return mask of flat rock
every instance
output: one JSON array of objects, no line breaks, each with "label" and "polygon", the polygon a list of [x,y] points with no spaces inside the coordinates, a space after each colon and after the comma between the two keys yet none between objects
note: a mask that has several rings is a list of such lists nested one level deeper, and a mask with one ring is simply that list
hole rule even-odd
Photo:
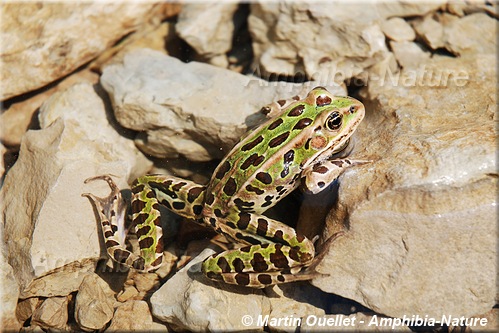
[{"label": "flat rock", "polygon": [[[258,315],[268,314],[270,310],[269,300],[265,297],[262,291],[216,283],[204,277],[200,270],[200,264],[207,257],[215,253],[212,249],[206,249],[178,272],[157,291],[153,294],[150,300],[153,316],[164,322],[170,323],[174,329],[196,331],[246,331],[250,330],[254,331],[260,328],[257,321]],[[249,322],[243,320],[244,316],[251,318]]]},{"label": "flat rock", "polygon": [[98,55],[125,35],[134,30],[135,26],[146,20],[156,5],[155,3],[140,4],[120,3],[62,3],[12,3],[2,4],[3,17],[0,28],[0,37],[3,47],[0,55],[3,63],[1,67],[0,101],[44,86],[49,83],[68,74]]},{"label": "flat rock", "polygon": [[394,41],[400,42],[403,41],[412,41],[415,39],[416,35],[414,31],[410,25],[403,19],[399,17],[395,17],[385,21],[381,23],[381,28],[386,37]]},{"label": "flat rock", "polygon": [[[12,267],[8,263],[4,254],[5,248],[4,244],[1,244],[0,249],[0,280],[2,283],[0,290],[0,325],[4,331],[17,331],[21,328],[22,324],[18,319],[16,315],[16,308],[18,303],[19,291],[19,286]],[[3,239],[3,228],[0,228],[0,239]]]},{"label": "flat rock", "polygon": [[[366,118],[359,128],[355,148],[350,157],[372,160],[371,163],[350,169],[339,180],[338,201],[329,214],[325,229],[328,236],[339,230],[347,230],[345,235],[332,244],[317,270],[330,276],[315,279],[312,283],[323,290],[354,300],[379,313],[394,317],[401,317],[408,314],[440,318],[442,314],[469,317],[486,312],[494,306],[496,297],[497,259],[496,189],[497,179],[495,122],[497,76],[494,55],[462,59],[435,56],[425,66],[426,73],[403,69],[398,80],[372,83],[362,91],[367,112]],[[421,78],[414,81],[414,73]]]},{"label": "flat rock", "polygon": [[[19,159],[7,174],[2,190],[2,208],[5,227],[5,237],[8,248],[8,259],[23,290],[33,280],[55,270],[62,280],[64,274],[69,274],[66,283],[59,285],[64,291],[77,289],[82,280],[74,278],[79,270],[88,271],[102,254],[99,242],[100,232],[92,206],[87,198],[80,197],[83,192],[91,192],[101,196],[108,195],[109,189],[104,181],[83,185],[84,179],[92,176],[115,173],[123,178],[115,178],[120,187],[126,187],[128,178],[134,178],[146,172],[151,164],[135,147],[132,141],[119,135],[108,122],[104,103],[90,84],[80,84],[53,95],[43,106],[40,115],[41,130],[28,131],[22,141]],[[43,294],[45,281],[38,279],[34,282]],[[29,297],[36,296],[36,288],[29,288]],[[74,269],[60,269],[68,265]],[[57,295],[61,291],[51,290]]]},{"label": "flat rock", "polygon": [[390,46],[394,54],[395,58],[402,68],[416,68],[420,65],[425,63],[429,58],[430,60],[431,53],[425,51],[416,43],[408,41],[397,42],[395,41],[390,41]]},{"label": "flat rock", "polygon": [[[102,85],[110,95],[117,121],[124,127],[142,132],[135,139],[137,146],[146,153],[159,158],[174,158],[182,155],[192,161],[206,161],[223,157],[248,129],[263,120],[264,116],[258,112],[262,107],[279,99],[290,98],[295,95],[303,95],[317,84],[311,83],[307,85],[295,84],[270,84],[258,78],[246,76],[210,65],[194,62],[186,64],[177,59],[152,50],[142,49],[128,53],[120,64],[115,64],[105,67],[101,80]],[[337,87],[336,91],[343,90]]]}]

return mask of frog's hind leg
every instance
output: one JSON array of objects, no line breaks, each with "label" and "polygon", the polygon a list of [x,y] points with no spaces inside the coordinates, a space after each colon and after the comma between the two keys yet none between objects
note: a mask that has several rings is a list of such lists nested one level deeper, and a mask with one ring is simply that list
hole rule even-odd
[{"label": "frog's hind leg", "polygon": [[202,267],[203,271],[208,278],[232,284],[256,288],[263,288],[272,285],[298,281],[309,280],[321,274],[306,269],[313,260],[313,255],[304,262],[299,259],[299,251],[288,246],[280,244],[258,244],[244,247],[239,249],[226,251],[205,260]]},{"label": "frog's hind leg", "polygon": [[115,261],[129,267],[133,267],[139,270],[145,270],[145,262],[143,258],[130,251],[126,248],[125,240],[127,232],[125,229],[125,223],[127,207],[126,203],[122,197],[119,189],[109,175],[104,175],[86,179],[84,183],[100,179],[106,181],[111,189],[111,193],[107,197],[101,198],[89,193],[83,193],[82,196],[88,197],[95,206],[97,211],[102,232],[105,242],[106,249],[109,257]]},{"label": "frog's hind leg", "polygon": [[241,248],[223,252],[206,259],[203,263],[202,268],[205,275],[214,280],[222,280],[228,283],[242,285],[257,288],[262,288],[270,285],[302,280],[309,280],[316,275],[305,269],[314,261],[315,249],[312,241],[298,233],[292,228],[280,222],[261,215],[254,214],[247,212],[236,212],[224,220],[215,221],[214,228],[237,241],[248,245]]}]

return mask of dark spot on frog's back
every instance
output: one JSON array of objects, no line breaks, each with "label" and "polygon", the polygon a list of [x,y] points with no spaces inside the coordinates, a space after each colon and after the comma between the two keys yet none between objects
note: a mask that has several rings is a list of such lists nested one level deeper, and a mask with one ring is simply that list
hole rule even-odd
[{"label": "dark spot on frog's back", "polygon": [[265,258],[259,253],[255,253],[253,254],[253,258],[250,262],[250,263],[253,268],[255,272],[263,272],[267,271],[268,267],[268,265],[266,262]]},{"label": "dark spot on frog's back", "polygon": [[139,246],[142,248],[150,248],[154,243],[154,239],[151,237],[147,237],[140,240],[139,241]]},{"label": "dark spot on frog's back", "polygon": [[227,172],[231,169],[231,166],[229,162],[227,161],[225,161],[219,168],[216,173],[215,177],[218,179],[222,179]]},{"label": "dark spot on frog's back", "polygon": [[[252,141],[244,145],[241,149],[243,151],[247,151],[252,149],[255,147],[264,140],[263,136],[260,135]],[[229,168],[230,170],[230,167]]]},{"label": "dark spot on frog's back", "polygon": [[265,285],[273,284],[272,283],[272,279],[270,275],[268,274],[259,274],[258,277],[257,276],[259,282]]},{"label": "dark spot on frog's back", "polygon": [[223,257],[219,257],[217,261],[217,264],[222,271],[223,272],[225,273],[230,272],[230,267],[228,261]]},{"label": "dark spot on frog's back", "polygon": [[283,123],[283,119],[279,118],[277,119],[273,122],[273,123],[269,125],[268,130],[272,130],[276,128],[282,124]]},{"label": "dark spot on frog's back", "polygon": [[312,123],[312,119],[308,118],[303,118],[297,122],[293,128],[293,130],[300,130],[305,128],[311,124]]},{"label": "dark spot on frog's back", "polygon": [[237,185],[235,179],[231,177],[227,180],[227,181],[223,188],[223,191],[226,195],[231,196],[235,193],[237,189]]},{"label": "dark spot on frog's back", "polygon": [[285,132],[283,133],[269,141],[268,146],[271,148],[277,147],[285,142],[289,136],[290,132]]},{"label": "dark spot on frog's back", "polygon": [[305,108],[305,106],[303,105],[299,105],[295,107],[291,109],[291,110],[288,114],[288,116],[293,117],[294,117],[298,116],[302,114]]}]

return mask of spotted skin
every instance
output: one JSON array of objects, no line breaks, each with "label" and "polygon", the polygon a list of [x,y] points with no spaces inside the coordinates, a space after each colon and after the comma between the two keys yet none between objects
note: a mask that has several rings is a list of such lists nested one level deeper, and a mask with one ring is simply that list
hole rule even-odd
[{"label": "spotted skin", "polygon": [[[333,156],[344,149],[364,116],[364,106],[354,98],[333,96],[324,88],[316,87],[303,99],[296,97],[289,101],[278,101],[263,109],[271,118],[243,138],[227,155],[215,170],[207,187],[172,176],[148,175],[138,178],[132,185],[132,216],[141,247],[141,254],[138,259],[129,252],[125,252],[129,259],[119,261],[129,266],[152,270],[158,267],[162,258],[161,229],[159,222],[159,204],[163,205],[174,212],[210,227],[241,246],[209,257],[202,264],[203,273],[213,280],[250,287],[261,288],[276,284],[310,279],[318,274],[313,271],[315,254],[313,242],[281,222],[261,215],[301,184],[309,192],[318,193],[337,178],[349,167],[365,163],[361,160],[341,159]],[[116,237],[104,224],[121,224],[125,214],[113,215],[122,200],[109,177],[100,176],[111,185],[112,193],[106,198],[98,198],[89,194],[99,211],[105,239],[110,242],[108,248],[109,255],[114,259],[124,251],[124,239]]]}]

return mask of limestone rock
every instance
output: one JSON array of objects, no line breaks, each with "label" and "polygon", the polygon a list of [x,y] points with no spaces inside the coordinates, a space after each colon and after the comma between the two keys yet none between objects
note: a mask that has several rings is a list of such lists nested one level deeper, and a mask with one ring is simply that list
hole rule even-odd
[{"label": "limestone rock", "polygon": [[35,114],[42,104],[46,100],[54,93],[68,88],[76,83],[87,82],[91,84],[98,84],[98,75],[87,70],[84,70],[73,74],[61,81],[55,86],[29,98],[20,100],[9,105],[5,112],[0,115],[0,122],[2,125],[2,130],[0,133],[0,138],[7,144],[5,145],[19,147],[22,137],[29,128],[33,128],[36,122],[36,118]]},{"label": "limestone rock", "polygon": [[390,46],[398,63],[399,63],[402,68],[417,68],[421,64],[426,62],[430,58],[431,54],[422,50],[420,46],[416,43],[408,41],[399,42],[391,41]]},{"label": "limestone rock", "polygon": [[403,41],[413,41],[416,35],[414,31],[410,25],[403,19],[399,17],[394,17],[386,21],[382,22],[381,28],[386,37],[394,41],[400,42]]},{"label": "limestone rock", "polygon": [[75,320],[82,329],[86,331],[93,331],[102,329],[113,317],[114,310],[113,306],[114,302],[114,294],[106,282],[96,274],[92,274],[85,277],[77,293],[75,305]]},{"label": "limestone rock", "polygon": [[148,305],[145,301],[133,300],[120,305],[116,310],[111,324],[105,332],[131,332],[136,331],[140,332],[161,330],[162,331],[167,331],[165,326],[153,322],[151,314]]},{"label": "limestone rock", "polygon": [[142,151],[153,156],[163,158],[173,158],[182,155],[193,161],[206,161],[224,156],[249,128],[263,120],[263,115],[258,112],[262,107],[281,98],[290,98],[314,87],[296,84],[270,85],[259,79],[245,76],[209,65],[193,62],[186,64],[176,59],[152,50],[144,49],[132,51],[125,56],[122,64],[115,64],[106,67],[100,81],[111,97],[116,118],[122,126],[141,132],[136,139],[136,143]]},{"label": "limestone rock", "polygon": [[22,323],[23,323],[32,316],[37,306],[40,301],[38,298],[27,298],[29,299],[21,300],[17,305],[16,312],[16,316],[18,320]]},{"label": "limestone rock", "polygon": [[[178,272],[159,289],[150,299],[153,316],[172,325],[174,329],[196,331],[232,331],[255,330],[259,328],[256,319],[260,314],[264,315],[269,313],[270,307],[268,299],[264,295],[262,291],[239,287],[220,284],[207,279],[200,271],[200,264],[205,258],[214,253],[212,249],[206,249],[186,266]],[[246,327],[242,322],[245,315],[253,319],[252,323]]]},{"label": "limestone rock", "polygon": [[139,295],[139,293],[137,289],[133,286],[132,286],[126,285],[123,290],[118,294],[117,299],[120,302],[125,302],[130,299],[132,299],[137,296]]},{"label": "limestone rock", "polygon": [[[367,68],[387,57],[389,53],[385,44],[385,37],[377,23],[378,19],[374,5],[354,3],[296,2],[275,3],[271,2],[251,4],[251,14],[248,20],[253,43],[254,54],[260,70],[265,75],[272,73],[291,76],[300,75],[314,79],[320,82],[341,82],[362,72]],[[352,15],[356,12],[366,13],[361,20],[352,20]],[[374,7],[366,10],[370,6]]]},{"label": "limestone rock", "polygon": [[[8,263],[4,255],[4,245],[2,244],[0,248],[0,280],[2,283],[0,289],[0,325],[4,331],[17,331],[21,328],[22,324],[18,319],[16,315],[16,309],[19,293],[19,286],[17,281],[16,281],[14,272],[12,268]],[[1,230],[0,232],[0,239],[3,239]]]},{"label": "limestone rock", "polygon": [[[208,59],[222,57],[218,61],[220,67],[227,67],[228,63],[225,55],[232,47],[232,42],[234,30],[234,22],[233,17],[238,7],[238,3],[233,2],[209,3],[190,3],[184,4],[178,18],[178,22],[175,27],[179,36],[195,49],[198,54]],[[215,61],[210,61],[213,65]]]},{"label": "limestone rock", "polygon": [[444,12],[444,14],[427,16],[421,21],[415,23],[415,28],[418,35],[433,49],[444,48],[453,54],[460,56],[479,54],[495,54],[497,47],[495,28],[497,24],[497,20],[483,13],[476,13],[459,18]]},{"label": "limestone rock", "polygon": [[71,72],[95,57],[109,46],[131,31],[144,20],[156,5],[155,3],[140,4],[120,3],[69,3],[12,3],[2,4],[2,19],[0,28],[2,44],[1,58],[3,63],[0,74],[2,78],[0,89],[2,93],[0,101],[41,87]]},{"label": "limestone rock", "polygon": [[[135,148],[132,141],[120,136],[106,120],[105,106],[90,84],[75,85],[66,91],[54,94],[43,106],[40,115],[41,130],[28,132],[23,139],[19,159],[7,174],[2,191],[2,216],[5,220],[5,237],[8,247],[8,259],[23,290],[34,279],[66,265],[82,264],[76,269],[89,270],[101,253],[99,238],[100,231],[96,223],[96,217],[89,201],[80,195],[85,192],[91,192],[101,196],[107,195],[110,191],[104,182],[83,185],[83,180],[92,176],[115,173],[125,178],[116,179],[120,187],[126,187],[127,177],[133,178],[145,172],[151,164]],[[60,288],[73,291],[77,289],[82,279],[70,279],[79,273],[72,269],[58,270],[59,277],[68,274],[66,282]],[[45,281],[37,280],[42,292]],[[36,291],[31,289],[29,297],[36,296]]]},{"label": "limestone rock", "polygon": [[350,169],[339,180],[338,201],[329,214],[324,240],[335,232],[347,228],[346,234],[332,244],[317,270],[330,276],[313,279],[313,284],[321,289],[356,301],[379,313],[395,317],[409,314],[439,318],[443,314],[468,317],[488,311],[495,305],[497,269],[497,250],[496,197],[497,181],[495,120],[497,75],[495,67],[495,57],[487,56],[462,59],[434,56],[425,66],[425,72],[403,69],[397,81],[371,82],[363,92],[368,116],[358,130],[356,144],[351,158],[371,159],[372,163]]},{"label": "limestone rock", "polygon": [[68,301],[67,297],[52,297],[46,299],[35,311],[33,315],[32,322],[31,320],[32,325],[37,325],[45,329],[66,329],[67,325],[68,317]]}]

